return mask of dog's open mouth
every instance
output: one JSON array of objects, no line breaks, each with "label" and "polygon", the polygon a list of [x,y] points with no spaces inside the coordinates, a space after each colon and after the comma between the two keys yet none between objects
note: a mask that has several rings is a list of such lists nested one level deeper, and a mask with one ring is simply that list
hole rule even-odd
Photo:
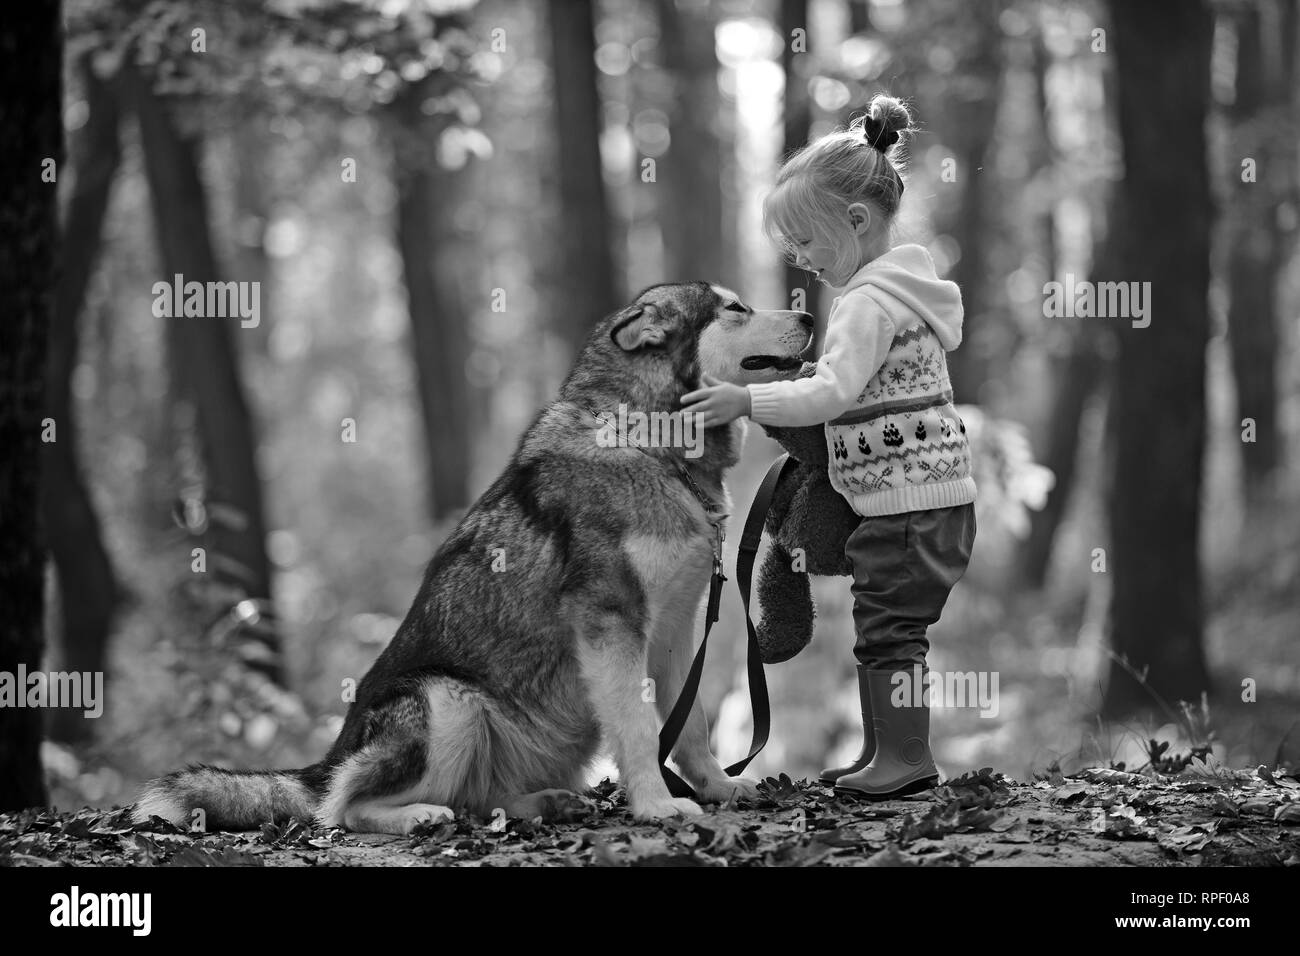
[{"label": "dog's open mouth", "polygon": [[802,358],[795,356],[751,355],[742,359],[740,364],[742,369],[749,371],[756,371],[771,368],[781,371],[789,371],[799,368],[802,364]]}]

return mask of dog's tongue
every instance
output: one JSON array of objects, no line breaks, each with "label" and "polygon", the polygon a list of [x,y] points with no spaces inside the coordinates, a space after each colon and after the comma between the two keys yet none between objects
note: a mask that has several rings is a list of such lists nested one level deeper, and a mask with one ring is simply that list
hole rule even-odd
[{"label": "dog's tongue", "polygon": [[766,368],[791,369],[801,364],[801,360],[796,357],[781,357],[769,355],[755,355],[745,357],[740,364],[743,369],[751,371],[758,371]]}]

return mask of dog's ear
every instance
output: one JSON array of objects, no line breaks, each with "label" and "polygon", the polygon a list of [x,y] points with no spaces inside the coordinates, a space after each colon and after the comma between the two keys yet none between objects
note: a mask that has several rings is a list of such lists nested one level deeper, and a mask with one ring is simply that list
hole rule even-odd
[{"label": "dog's ear", "polygon": [[662,324],[659,312],[653,305],[637,305],[628,308],[618,316],[611,331],[611,338],[623,351],[634,351],[646,347],[662,345],[666,338],[666,331]]}]

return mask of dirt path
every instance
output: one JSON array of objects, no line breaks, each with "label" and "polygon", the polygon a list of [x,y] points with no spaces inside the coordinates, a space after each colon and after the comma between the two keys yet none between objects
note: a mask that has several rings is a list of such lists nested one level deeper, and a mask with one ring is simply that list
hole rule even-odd
[{"label": "dirt path", "polygon": [[704,817],[655,825],[633,824],[616,787],[607,781],[587,793],[590,808],[584,818],[556,825],[524,820],[476,821],[462,818],[405,838],[315,830],[296,822],[251,833],[185,834],[156,819],[154,826],[131,826],[125,811],[27,812],[0,816],[0,864],[12,866],[103,865],[182,866],[558,866],[603,865],[742,866],[1197,865],[1300,866],[1300,784],[1292,777],[1274,777],[1266,771],[1235,771],[1198,762],[1177,777],[1143,776],[1098,768],[1021,785],[989,770],[964,775],[921,795],[876,804],[845,800],[818,785],[770,778],[759,801],[709,812]]}]

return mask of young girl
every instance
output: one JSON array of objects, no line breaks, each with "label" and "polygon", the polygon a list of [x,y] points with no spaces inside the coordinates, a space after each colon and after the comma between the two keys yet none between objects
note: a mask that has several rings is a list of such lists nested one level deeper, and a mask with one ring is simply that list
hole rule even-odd
[{"label": "young girl", "polygon": [[846,792],[878,799],[927,789],[939,782],[929,745],[927,627],[938,620],[951,589],[966,570],[975,536],[975,489],[965,428],[956,412],[944,354],[960,344],[963,313],[958,285],[938,278],[929,252],[918,244],[891,245],[891,230],[904,188],[894,154],[902,133],[911,132],[911,116],[901,101],[878,94],[865,117],[808,145],[785,163],[764,206],[765,229],[798,266],[840,292],[830,314],[822,353],[813,377],[744,387],[713,381],[682,399],[712,427],[744,415],[761,424],[797,426],[825,423],[832,483],[862,519],[845,546],[853,568],[854,617],[864,742],[852,765],[822,770],[822,782]]}]

